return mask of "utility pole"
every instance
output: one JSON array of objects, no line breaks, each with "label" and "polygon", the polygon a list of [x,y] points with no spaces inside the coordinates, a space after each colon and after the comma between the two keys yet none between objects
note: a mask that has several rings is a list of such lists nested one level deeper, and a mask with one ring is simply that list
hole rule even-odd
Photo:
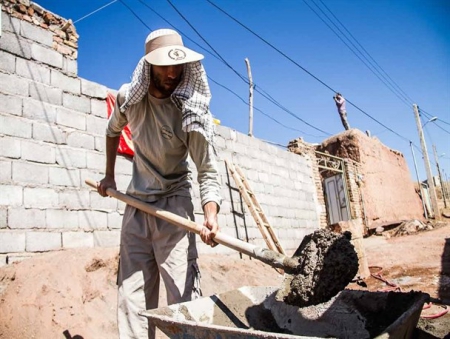
[{"label": "utility pole", "polygon": [[426,169],[429,192],[432,208],[432,214],[434,214],[429,216],[436,219],[440,219],[440,215],[435,188],[429,160],[428,154],[421,124],[418,107],[416,104],[413,104],[413,109],[420,140],[421,144],[422,151],[424,158],[425,169]]},{"label": "utility pole", "polygon": [[436,165],[439,177],[441,188],[442,195],[444,203],[444,207],[447,208],[446,196],[445,191],[444,183],[443,182],[439,164],[438,159],[436,148],[436,146],[432,144],[434,156],[435,157]]},{"label": "utility pole", "polygon": [[253,88],[253,84],[251,71],[250,62],[248,58],[245,58],[245,62],[246,64],[249,81],[249,130],[248,134],[251,138],[253,135]]},{"label": "utility pole", "polygon": [[421,196],[422,204],[424,211],[425,218],[428,219],[428,214],[425,202],[425,196],[422,191],[422,185],[420,181],[417,167],[415,155],[414,150],[412,145],[412,141],[410,141],[410,146],[413,158],[416,175],[418,183],[418,188]]}]

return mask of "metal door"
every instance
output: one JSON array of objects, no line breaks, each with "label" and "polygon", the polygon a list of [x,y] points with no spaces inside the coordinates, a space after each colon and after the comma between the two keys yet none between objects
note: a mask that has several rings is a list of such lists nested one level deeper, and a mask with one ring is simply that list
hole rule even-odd
[{"label": "metal door", "polygon": [[332,224],[336,223],[340,221],[345,221],[349,220],[349,210],[347,196],[346,191],[345,182],[342,174],[337,174],[324,180],[325,193],[327,202],[327,207],[329,219],[329,223]]}]

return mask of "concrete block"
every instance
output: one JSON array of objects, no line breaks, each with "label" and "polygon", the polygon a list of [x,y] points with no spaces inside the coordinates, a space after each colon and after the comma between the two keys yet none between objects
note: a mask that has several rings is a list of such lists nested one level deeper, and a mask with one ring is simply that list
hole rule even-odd
[{"label": "concrete block", "polygon": [[52,69],[51,74],[51,85],[57,87],[61,88],[64,91],[76,94],[80,95],[79,94],[81,93],[80,84],[80,80],[77,78],[73,78],[66,75],[58,71]]},{"label": "concrete block", "polygon": [[25,140],[21,140],[21,159],[41,163],[55,164],[56,161],[55,156],[55,147],[56,146],[52,145]]},{"label": "concrete block", "polygon": [[5,31],[20,34],[20,24],[21,20],[18,19],[9,15],[6,12],[2,11],[0,12],[1,18],[1,23],[3,34],[4,32]]},{"label": "concrete block", "polygon": [[26,97],[29,96],[29,80],[19,77],[14,74],[0,73],[0,92],[12,94],[19,95]]},{"label": "concrete block", "polygon": [[42,83],[48,85],[50,84],[50,69],[42,65],[32,61],[21,58],[17,58],[16,63],[16,73],[21,76],[32,80],[36,82]]},{"label": "concrete block", "polygon": [[45,47],[38,44],[32,44],[31,47],[31,58],[38,61],[60,69],[62,69],[63,65],[63,57],[61,54],[54,50],[50,48]]},{"label": "concrete block", "polygon": [[[0,143],[3,147],[0,147],[0,156],[10,158],[16,159],[20,158],[21,154],[21,144],[20,139],[13,138],[11,137],[0,137]],[[0,122],[1,120],[1,115],[0,117]],[[1,128],[0,126],[0,130],[1,132]]]},{"label": "concrete block", "polygon": [[117,199],[108,197],[103,197],[100,195],[95,191],[91,191],[90,194],[90,208],[93,210],[97,210],[109,212],[117,210]]},{"label": "concrete block", "polygon": [[25,120],[18,117],[10,116],[0,115],[0,133],[11,136],[25,138],[31,138],[32,127],[31,122]]},{"label": "concrete block", "polygon": [[120,231],[94,231],[94,246],[99,247],[115,247],[120,245]]},{"label": "concrete block", "polygon": [[86,115],[82,113],[79,113],[75,111],[66,109],[67,108],[58,107],[57,109],[56,122],[57,124],[85,131],[86,129]]},{"label": "concrete block", "polygon": [[39,140],[49,142],[60,145],[66,143],[67,138],[66,133],[57,126],[53,126],[46,123],[33,122],[32,129],[32,138],[35,140]]},{"label": "concrete block", "polygon": [[[127,175],[118,174],[117,173],[115,177],[117,188],[117,189],[124,192],[128,187],[131,181],[131,174]],[[131,171],[129,172],[131,173]]]},{"label": "concrete block", "polygon": [[31,59],[31,43],[17,35],[13,33],[7,32],[3,32],[0,41],[0,50],[2,50],[10,53],[27,59]]},{"label": "concrete block", "polygon": [[95,148],[95,137],[89,134],[78,132],[73,132],[68,134],[67,138],[67,142],[68,146],[77,148],[81,148],[90,150],[94,150]]},{"label": "concrete block", "polygon": [[107,230],[107,213],[98,211],[83,210],[85,211],[78,211],[79,217],[79,227],[84,230]]},{"label": "concrete block", "polygon": [[62,244],[63,248],[89,248],[94,247],[94,236],[92,232],[86,233],[88,232],[63,232],[62,235]]},{"label": "concrete block", "polygon": [[105,150],[105,145],[106,141],[105,140],[105,136],[95,136],[95,144],[94,148],[95,150],[103,153]]},{"label": "concrete block", "polygon": [[56,163],[65,168],[86,168],[87,164],[86,157],[86,151],[79,149],[72,148],[66,147],[59,147],[56,151]]},{"label": "concrete block", "polygon": [[46,251],[57,250],[61,249],[62,243],[62,238],[61,233],[57,232],[58,233],[44,232],[28,232],[26,235],[26,251],[31,252],[37,252]]},{"label": "concrete block", "polygon": [[0,69],[8,73],[15,73],[16,66],[16,57],[13,55],[9,53],[2,51],[0,51]]},{"label": "concrete block", "polygon": [[108,213],[108,229],[121,229],[123,216],[119,213],[115,212],[111,213]]},{"label": "concrete block", "polygon": [[0,185],[0,206],[18,206],[22,205],[23,201],[23,190],[21,186],[9,185]]},{"label": "concrete block", "polygon": [[12,162],[10,161],[4,160],[0,160],[0,183],[8,184],[11,182],[12,178]]},{"label": "concrete block", "polygon": [[25,251],[25,233],[21,232],[0,232],[0,253],[23,252]]},{"label": "concrete block", "polygon": [[78,73],[78,67],[77,60],[75,60],[65,57],[63,57],[63,72],[68,75],[74,77],[76,77]]},{"label": "concrete block", "polygon": [[8,209],[8,224],[11,229],[28,229],[45,228],[46,224],[45,223],[45,210],[35,209],[13,208]]},{"label": "concrete block", "polygon": [[101,118],[91,115],[87,115],[89,116],[86,116],[87,131],[94,134],[101,135],[105,135],[105,131],[107,126],[107,119],[105,118]]},{"label": "concrete block", "polygon": [[35,120],[39,120],[47,122],[52,123],[56,122],[57,110],[57,106],[54,106],[46,102],[41,101],[30,98],[23,98],[23,116],[30,119]]},{"label": "concrete block", "polygon": [[29,90],[31,98],[58,106],[62,104],[62,90],[58,88],[53,87],[42,84],[35,82],[31,82]]},{"label": "concrete block", "polygon": [[83,191],[72,189],[66,189],[59,192],[59,203],[61,208],[65,208],[69,210],[88,209],[90,204],[89,195],[89,190],[81,190]]},{"label": "concrete block", "polygon": [[[116,171],[115,169],[116,174],[131,174],[132,172],[132,160],[128,158],[126,158],[122,156],[118,156],[116,160]],[[102,155],[103,158],[104,156],[104,154],[100,154]],[[104,163],[106,163],[105,161],[104,159]]]},{"label": "concrete block", "polygon": [[91,81],[85,79],[81,79],[81,93],[90,97],[96,98],[105,99],[107,95],[107,88],[104,86]]},{"label": "concrete block", "polygon": [[60,186],[75,187],[80,187],[80,173],[78,169],[71,169],[55,167],[49,167],[49,184],[54,185]]},{"label": "concrete block", "polygon": [[42,188],[34,187],[36,188],[25,187],[23,193],[24,204],[22,205],[26,208],[37,208],[41,209],[55,207],[59,205],[59,194],[54,189],[48,188]]},{"label": "concrete block", "polygon": [[5,208],[0,208],[0,229],[3,229],[8,227],[8,212],[7,208],[9,207],[3,207]]},{"label": "concrete block", "polygon": [[33,41],[38,42],[51,48],[53,44],[53,32],[47,30],[35,25],[22,20],[21,22],[20,32],[21,36],[29,39]]},{"label": "concrete block", "polygon": [[13,181],[18,182],[24,184],[49,184],[49,170],[48,166],[33,163],[17,162],[13,162],[12,167],[12,173]]},{"label": "concrete block", "polygon": [[63,106],[71,110],[73,110],[86,113],[90,113],[90,100],[88,97],[82,96],[78,96],[68,93],[64,93],[63,96]]},{"label": "concrete block", "polygon": [[92,113],[92,115],[106,119],[108,117],[107,112],[107,107],[106,100],[91,99],[91,104],[90,113]]},{"label": "concrete block", "polygon": [[106,163],[105,156],[106,155],[97,153],[91,152],[87,152],[86,154],[87,164],[87,168],[92,169],[99,171],[104,171],[105,169]]},{"label": "concrete block", "polygon": [[78,211],[76,210],[51,209],[50,209],[46,209],[46,222],[47,228],[56,229],[66,229],[75,230],[79,228],[79,224]]}]

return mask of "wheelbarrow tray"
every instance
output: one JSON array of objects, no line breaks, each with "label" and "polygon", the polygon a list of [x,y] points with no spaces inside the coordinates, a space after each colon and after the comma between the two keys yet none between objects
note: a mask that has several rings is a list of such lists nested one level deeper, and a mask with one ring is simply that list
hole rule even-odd
[{"label": "wheelbarrow tray", "polygon": [[417,325],[422,308],[429,295],[421,292],[372,292],[356,290],[344,290],[328,302],[318,305],[300,308],[288,305],[276,299],[276,293],[279,287],[245,287],[192,301],[141,312],[149,321],[171,338],[233,339],[268,338],[388,338],[412,338],[414,330]]}]

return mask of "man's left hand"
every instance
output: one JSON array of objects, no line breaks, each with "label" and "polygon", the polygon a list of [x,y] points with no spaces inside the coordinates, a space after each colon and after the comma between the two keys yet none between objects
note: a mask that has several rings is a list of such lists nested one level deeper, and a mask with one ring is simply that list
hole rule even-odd
[{"label": "man's left hand", "polygon": [[218,244],[213,240],[219,229],[217,214],[218,208],[216,202],[210,201],[203,206],[204,214],[204,219],[203,228],[200,233],[200,236],[203,242],[204,242],[212,247],[214,247]]}]

